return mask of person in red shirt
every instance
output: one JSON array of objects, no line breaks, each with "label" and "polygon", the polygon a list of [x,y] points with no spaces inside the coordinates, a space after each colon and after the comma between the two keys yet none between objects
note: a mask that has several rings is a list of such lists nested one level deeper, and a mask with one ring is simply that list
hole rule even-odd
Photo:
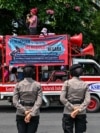
[{"label": "person in red shirt", "polygon": [[30,14],[27,14],[26,22],[29,26],[29,34],[32,35],[36,35],[37,33],[37,26],[38,22],[37,11],[38,11],[37,8],[33,8],[30,10]]}]

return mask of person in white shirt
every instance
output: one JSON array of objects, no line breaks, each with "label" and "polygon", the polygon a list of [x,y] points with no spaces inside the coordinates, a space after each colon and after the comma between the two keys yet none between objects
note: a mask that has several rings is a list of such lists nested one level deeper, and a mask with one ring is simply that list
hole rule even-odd
[{"label": "person in white shirt", "polygon": [[9,78],[10,82],[17,82],[17,68],[15,67],[13,67],[11,71],[11,73]]}]

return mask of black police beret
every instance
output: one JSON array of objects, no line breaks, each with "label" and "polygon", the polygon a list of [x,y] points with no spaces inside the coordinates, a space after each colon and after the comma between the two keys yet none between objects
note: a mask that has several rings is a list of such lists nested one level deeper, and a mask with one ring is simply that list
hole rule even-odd
[{"label": "black police beret", "polygon": [[82,68],[81,64],[73,64],[70,68],[69,70],[72,71],[78,68]]},{"label": "black police beret", "polygon": [[24,79],[26,76],[26,78],[30,77],[31,79],[33,76],[33,74],[34,70],[32,65],[26,65],[26,67],[25,65],[23,69]]}]

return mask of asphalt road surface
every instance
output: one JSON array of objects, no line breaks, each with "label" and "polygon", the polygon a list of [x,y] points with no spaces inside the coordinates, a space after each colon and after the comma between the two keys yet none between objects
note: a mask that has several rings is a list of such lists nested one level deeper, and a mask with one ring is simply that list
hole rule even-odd
[{"label": "asphalt road surface", "polygon": [[[40,122],[37,133],[63,133],[62,127],[61,124],[62,114],[63,108],[49,108],[47,109],[41,109]],[[5,106],[1,105],[0,108],[0,133],[17,133],[15,118],[15,108],[13,108],[10,106]],[[86,119],[88,119],[87,132],[85,133],[100,133],[100,112],[96,113],[89,113],[87,114],[88,118]]]}]

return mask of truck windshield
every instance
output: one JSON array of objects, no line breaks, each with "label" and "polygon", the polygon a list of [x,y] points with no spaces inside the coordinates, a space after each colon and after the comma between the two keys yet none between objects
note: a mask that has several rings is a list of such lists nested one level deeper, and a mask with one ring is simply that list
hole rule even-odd
[{"label": "truck windshield", "polygon": [[100,75],[100,68],[98,68],[98,66],[96,64],[92,63],[79,63],[82,64],[84,71],[84,75]]}]

